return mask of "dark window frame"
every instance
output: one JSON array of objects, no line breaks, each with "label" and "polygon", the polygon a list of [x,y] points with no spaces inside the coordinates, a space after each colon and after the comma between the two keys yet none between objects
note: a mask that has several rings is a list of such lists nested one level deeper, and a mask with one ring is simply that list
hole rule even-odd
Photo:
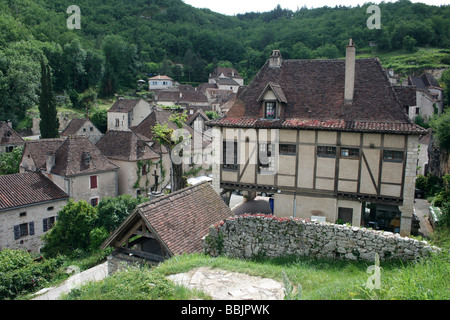
[{"label": "dark window frame", "polygon": [[[277,105],[276,101],[265,101],[264,106],[264,117],[267,119],[276,119],[277,117]],[[269,106],[271,110],[270,111],[271,113],[269,117]]]},{"label": "dark window frame", "polygon": [[280,144],[279,147],[279,154],[282,155],[296,155],[297,151],[297,145],[295,144]]},{"label": "dark window frame", "polygon": [[238,168],[238,145],[237,141],[233,141],[233,163],[227,163],[227,155],[226,157],[227,149],[227,145],[232,143],[230,142],[232,141],[223,141],[222,150],[223,154],[222,155],[222,160],[223,160],[222,164],[222,168],[226,170],[236,171]]},{"label": "dark window frame", "polygon": [[317,146],[316,153],[318,157],[331,158],[335,158],[337,153],[337,148],[334,146]]},{"label": "dark window frame", "polygon": [[[356,159],[360,158],[360,150],[359,148],[349,147],[341,147],[340,150],[340,156],[341,158],[352,159]],[[343,154],[344,150],[347,150],[348,152],[349,153]]]},{"label": "dark window frame", "polygon": [[404,151],[394,150],[383,150],[383,161],[394,162],[399,162],[399,163],[403,162],[404,158]]}]

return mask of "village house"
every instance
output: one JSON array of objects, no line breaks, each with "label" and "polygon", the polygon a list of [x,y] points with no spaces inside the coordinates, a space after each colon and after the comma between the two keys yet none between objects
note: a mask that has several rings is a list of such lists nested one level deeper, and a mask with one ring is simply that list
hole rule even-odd
[{"label": "village house", "polygon": [[441,114],[443,110],[443,88],[438,83],[431,73],[423,73],[420,77],[416,76],[409,76],[404,83],[409,86],[415,86],[416,90],[416,105],[409,106],[408,114],[410,118],[414,120],[414,118],[420,115],[426,123],[435,114]]},{"label": "village house", "polygon": [[121,265],[119,261],[131,261],[139,262],[143,259],[151,263],[157,263],[177,255],[193,253],[199,253],[203,251],[203,244],[202,240],[208,233],[209,227],[218,222],[233,216],[231,209],[225,204],[209,183],[205,182],[186,188],[139,205],[111,235],[102,245],[101,248],[114,247],[113,255],[107,259],[111,266],[110,271],[114,271],[117,265]]},{"label": "village house", "polygon": [[[211,143],[210,135],[205,135],[200,131],[195,130],[190,126],[185,123],[182,128],[185,135],[190,137],[189,145],[183,146],[183,158],[182,160],[184,165],[183,169],[185,173],[197,165],[200,166],[204,169],[209,169],[211,159],[207,157],[210,153]],[[169,120],[173,112],[168,110],[155,110],[137,126],[130,129],[145,139],[155,151],[162,154],[163,162],[165,168],[169,169],[171,165],[169,156],[166,149],[160,146],[155,142],[153,128],[158,123],[162,125],[167,124],[168,128],[175,130],[179,129],[176,124]]]},{"label": "village house", "polygon": [[[208,82],[212,84],[219,84],[219,80],[233,80],[233,82],[229,82],[230,84],[233,83],[232,87],[236,87],[235,83],[239,86],[243,86],[244,84],[244,80],[242,76],[238,73],[236,69],[227,67],[218,67],[209,75],[209,79]],[[225,85],[226,82],[221,82],[223,83],[219,85]]]},{"label": "village house", "polygon": [[190,126],[195,130],[200,132],[203,133],[209,129],[210,129],[210,127],[206,125],[206,122],[210,120],[208,116],[206,114],[202,109],[199,109],[193,113],[188,115],[188,117],[186,121],[186,124]]},{"label": "village house", "polygon": [[162,155],[153,150],[146,141],[147,139],[132,131],[108,131],[96,145],[103,154],[113,163],[119,167],[118,180],[118,195],[127,194],[134,197],[141,196],[147,197],[150,192],[155,193],[161,192],[161,186],[168,183],[168,176],[165,172],[164,165],[169,165],[162,163]]},{"label": "village house", "polygon": [[88,138],[94,145],[100,140],[103,135],[101,131],[88,119],[83,119],[73,118],[69,123],[62,133],[59,135],[62,137],[66,137],[75,135],[80,136],[84,136]]},{"label": "village house", "polygon": [[20,135],[15,131],[12,128],[11,124],[9,124],[3,121],[0,121],[0,153],[11,152],[14,148],[21,147],[24,145],[24,141]]},{"label": "village house", "polygon": [[284,60],[279,50],[274,50],[269,59],[250,83],[239,95],[225,117],[207,123],[213,127],[213,150],[217,150],[213,166],[213,185],[219,194],[225,194],[235,190],[244,190],[250,200],[259,192],[273,192],[273,214],[280,217],[295,217],[344,223],[398,232],[402,235],[410,234],[413,213],[414,193],[419,136],[426,133],[424,129],[414,124],[406,115],[378,59],[355,59],[355,47],[351,40],[346,49],[346,58],[333,60]]},{"label": "village house", "polygon": [[187,87],[183,86],[178,86],[180,87],[165,90],[161,90],[154,93],[154,103],[161,106],[182,108],[180,109],[185,110],[196,110],[200,108],[204,110],[211,110],[211,106],[206,96],[201,92],[194,90],[191,86],[192,90]]},{"label": "village house", "polygon": [[41,238],[46,232],[52,228],[57,218],[58,211],[66,204],[69,197],[65,192],[43,174],[39,172],[27,172],[0,176],[0,250],[7,248],[12,249],[19,249],[32,252],[39,252],[42,242]]},{"label": "village house", "polygon": [[119,167],[114,164],[106,158],[96,146],[87,138],[81,136],[70,136],[65,139],[47,139],[32,141],[27,141],[24,150],[20,167],[21,172],[34,171],[39,171],[43,173],[70,196],[75,201],[83,200],[95,206],[104,197],[116,197],[118,194],[118,173]]},{"label": "village house", "polygon": [[130,130],[130,127],[138,125],[141,121],[151,113],[152,109],[151,105],[147,102],[141,99],[127,99],[119,98],[107,112],[107,126],[108,130],[121,130],[126,131]]},{"label": "village house", "polygon": [[174,84],[174,83],[173,79],[165,75],[157,75],[159,76],[155,76],[148,79],[149,86],[149,90],[155,90],[172,88]]}]

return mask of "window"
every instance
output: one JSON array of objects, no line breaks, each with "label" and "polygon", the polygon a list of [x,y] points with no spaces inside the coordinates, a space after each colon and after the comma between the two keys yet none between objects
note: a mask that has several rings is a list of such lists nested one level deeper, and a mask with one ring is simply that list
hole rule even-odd
[{"label": "window", "polygon": [[117,117],[115,120],[115,127],[119,127],[119,123],[120,125],[119,120]]},{"label": "window", "polygon": [[98,187],[97,180],[97,176],[90,176],[90,188],[93,189],[97,188]]},{"label": "window", "polygon": [[265,105],[265,118],[270,119],[275,119],[276,117],[276,102],[266,102]]},{"label": "window", "polygon": [[50,207],[49,208],[48,206],[47,211],[53,211],[54,209],[54,207],[52,206]]},{"label": "window", "polygon": [[225,141],[223,141],[223,167],[224,169],[237,170],[238,166],[237,159],[237,142]]},{"label": "window", "polygon": [[90,129],[91,133],[93,131],[93,127],[91,125]]},{"label": "window", "polygon": [[341,148],[341,157],[348,158],[359,158],[359,149],[357,148]]},{"label": "window", "polygon": [[90,200],[90,204],[94,207],[98,205],[98,198],[93,198]]},{"label": "window", "polygon": [[296,153],[296,145],[290,144],[280,144],[280,154],[285,155],[295,155]]},{"label": "window", "polygon": [[14,147],[15,146],[7,146],[5,149],[6,152],[8,153],[13,151]]},{"label": "window", "polygon": [[25,212],[20,212],[19,215],[19,217],[24,217],[28,214]]},{"label": "window", "polygon": [[335,157],[336,155],[336,147],[328,146],[318,146],[317,149],[317,156],[322,157]]},{"label": "window", "polygon": [[43,232],[46,232],[52,228],[54,228],[53,227],[55,223],[55,217],[53,216],[54,217],[44,218],[43,221]]},{"label": "window", "polygon": [[338,210],[338,218],[339,222],[344,223],[348,223],[352,224],[353,214],[353,209],[351,208],[347,208],[339,207]]},{"label": "window", "polygon": [[142,175],[146,175],[148,172],[148,164],[143,164],[142,169]]},{"label": "window", "polygon": [[403,162],[404,152],[402,151],[384,150],[383,155],[383,160],[391,161],[396,162]]},{"label": "window", "polygon": [[14,228],[14,238],[17,239],[29,235],[34,235],[34,222],[31,222],[27,223],[23,223],[19,225],[15,225]]},{"label": "window", "polygon": [[260,142],[259,147],[258,167],[260,173],[269,172],[273,172],[274,159],[273,152],[273,144],[261,143]]}]

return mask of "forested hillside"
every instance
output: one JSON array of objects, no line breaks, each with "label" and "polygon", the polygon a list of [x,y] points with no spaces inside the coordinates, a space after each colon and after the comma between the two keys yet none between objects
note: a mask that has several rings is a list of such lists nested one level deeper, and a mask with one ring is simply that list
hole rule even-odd
[{"label": "forested hillside", "polygon": [[[76,0],[81,12],[81,29],[68,29],[66,21],[72,14],[65,11],[74,2],[67,0],[0,0],[0,120],[12,120],[15,125],[24,118],[27,110],[37,104],[39,92],[41,55],[45,56],[52,69],[53,88],[57,92],[75,95],[90,92],[106,97],[135,88],[137,79],[147,79],[150,74],[166,74],[181,82],[198,83],[207,81],[208,74],[217,66],[234,66],[248,82],[267,59],[272,49],[280,49],[284,58],[339,58],[343,56],[347,39],[352,38],[361,52],[366,48],[369,54],[377,55],[396,50],[413,51],[418,47],[428,47],[439,48],[441,56],[439,63],[449,65],[450,33],[450,6],[438,7],[411,3],[405,0],[394,3],[383,3],[379,5],[381,12],[381,29],[367,29],[366,22],[370,15],[366,11],[369,4],[356,7],[326,7],[315,9],[301,8],[295,12],[277,7],[270,12],[260,13],[255,12],[234,16],[226,16],[203,9],[196,9],[178,0]],[[369,46],[370,41],[377,42],[376,53]]]}]

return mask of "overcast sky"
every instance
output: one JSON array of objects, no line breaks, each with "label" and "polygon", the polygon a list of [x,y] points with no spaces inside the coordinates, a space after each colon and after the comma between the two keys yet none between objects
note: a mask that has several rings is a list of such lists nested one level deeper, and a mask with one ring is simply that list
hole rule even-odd
[{"label": "overcast sky", "polygon": [[[282,9],[289,9],[295,11],[299,8],[305,6],[308,8],[314,8],[326,6],[333,7],[336,5],[355,6],[359,4],[362,5],[367,2],[376,3],[382,2],[377,0],[372,1],[356,0],[277,0],[182,0],[186,3],[198,8],[207,8],[215,12],[216,12],[228,15],[234,15],[239,13],[254,12],[265,12],[273,10],[279,3]],[[437,5],[450,4],[450,0],[412,0],[413,3],[420,2],[432,5]],[[385,2],[396,2],[391,0],[385,0]]]}]

